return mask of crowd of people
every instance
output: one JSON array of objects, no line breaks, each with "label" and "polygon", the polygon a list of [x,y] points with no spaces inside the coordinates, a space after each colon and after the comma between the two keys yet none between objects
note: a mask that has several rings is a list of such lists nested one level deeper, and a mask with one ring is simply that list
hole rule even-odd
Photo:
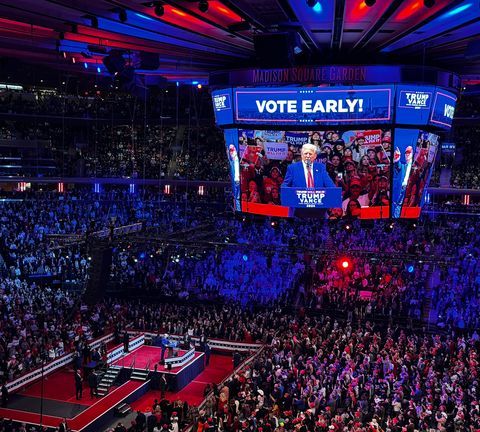
[{"label": "crowd of people", "polygon": [[[134,193],[119,187],[96,192],[78,187],[65,193],[47,192],[20,193],[0,202],[0,373],[2,384],[70,351],[78,370],[89,356],[91,340],[111,331],[118,337],[125,329],[212,339],[262,343],[263,348],[224,383],[207,387],[205,404],[197,412],[181,401],[161,401],[153,404],[151,416],[140,413],[130,425],[117,424],[113,432],[176,432],[191,422],[197,431],[330,432],[479,431],[480,427],[479,351],[480,347],[480,244],[476,216],[426,215],[417,223],[375,221],[368,228],[356,222],[346,224],[321,220],[300,223],[289,220],[235,218],[226,213],[225,196],[171,195],[146,188]],[[128,96],[96,90],[81,96],[49,92],[3,92],[0,96],[0,139],[13,143],[2,148],[0,160],[19,160],[19,171],[5,174],[220,180],[229,180],[229,167],[222,132],[196,120],[207,116],[212,121],[210,95],[206,92],[194,98],[191,91],[177,95],[161,90],[144,101]],[[359,216],[352,204],[386,205],[390,196],[390,157],[397,157],[390,130],[322,132],[283,134],[282,141],[306,139],[320,149],[319,157],[332,181],[343,189],[345,215]],[[263,131],[260,137],[245,133],[241,155],[243,201],[280,205],[278,192],[290,163],[298,157],[299,145],[289,145],[283,161],[267,157],[266,143],[282,131]],[[92,264],[91,237],[106,236],[112,249],[112,264],[103,270],[122,297],[105,297],[86,305],[81,290],[70,289],[87,285]],[[480,188],[474,128],[462,130],[459,141],[464,161],[454,166],[451,179],[452,187]],[[142,222],[142,243],[114,236],[115,227]],[[0,432],[29,432],[40,429],[1,419]],[[469,116],[477,115],[476,105],[465,102],[460,109]],[[178,123],[179,117],[196,121],[188,127]],[[453,207],[461,213],[466,209],[456,203]],[[177,116],[177,122],[159,123]],[[190,107],[179,113],[178,106]],[[434,182],[441,179],[437,169]]]},{"label": "crowd of people", "polygon": [[[0,253],[4,262],[0,287],[1,336],[0,357],[3,378],[12,379],[38,366],[41,362],[78,349],[94,337],[128,325],[135,329],[245,341],[258,341],[267,345],[264,357],[273,359],[270,367],[249,367],[228,384],[227,403],[213,403],[209,415],[200,416],[203,425],[221,421],[225,430],[234,430],[303,427],[321,431],[330,429],[364,430],[376,423],[381,429],[436,427],[442,416],[446,430],[456,424],[474,425],[477,420],[469,362],[475,361],[480,313],[480,249],[475,217],[427,216],[419,223],[397,224],[391,228],[382,220],[365,229],[355,222],[348,231],[341,224],[322,221],[312,224],[289,221],[233,219],[231,215],[212,215],[212,209],[200,202],[169,202],[163,194],[147,189],[133,195],[118,187],[97,194],[81,189],[65,193],[43,192],[18,194],[14,200],[1,202]],[[185,245],[154,247],[123,243],[114,251],[109,281],[121,283],[138,297],[162,298],[167,303],[105,299],[90,307],[82,304],[80,294],[52,286],[51,280],[34,277],[53,275],[85,282],[90,264],[88,248],[82,242],[94,232],[142,220],[145,230],[170,235],[197,227],[216,244],[193,248]],[[396,323],[437,326],[438,336],[411,334],[395,328]],[[294,315],[280,308],[287,305],[303,308],[306,314]],[[427,297],[432,299],[431,322],[424,322]],[[343,269],[338,263],[343,256],[349,256],[349,269]],[[62,238],[75,238],[78,244],[62,246]],[[317,322],[309,313],[333,315]],[[450,393],[435,390],[441,384],[452,387]],[[356,326],[369,320],[372,328]]]},{"label": "crowd of people", "polygon": [[231,379],[213,393],[197,421],[198,430],[217,429],[227,431],[253,430],[260,431],[313,431],[317,432],[338,431],[371,432],[389,431],[393,432],[412,431],[476,431],[480,426],[480,409],[478,398],[479,334],[475,333],[467,337],[409,332],[396,327],[377,328],[368,321],[357,327],[350,322],[339,322],[328,317],[313,318],[300,316],[283,321],[272,341],[256,359],[238,371]]},{"label": "crowd of people", "polygon": [[[88,95],[64,94],[58,91],[42,91],[37,89],[30,91],[6,91],[0,94],[0,115],[4,118],[0,124],[0,139],[11,140],[12,146],[3,146],[0,152],[0,174],[22,176],[109,177],[133,177],[154,179],[171,178],[199,178],[205,180],[227,180],[226,161],[223,152],[223,140],[219,130],[212,134],[213,127],[197,126],[178,128],[178,120],[171,120],[180,114],[183,125],[185,115],[191,115],[197,123],[199,116],[211,117],[211,102],[203,92],[192,99],[188,91],[180,91],[179,101],[175,101],[175,96],[167,90],[152,94],[145,106],[135,98],[127,94],[102,92],[98,89]],[[176,112],[174,108],[177,102],[186,106],[201,100],[194,113]],[[166,104],[165,98],[174,98]]]},{"label": "crowd of people", "polygon": [[[241,158],[240,162],[241,170],[240,180],[241,200],[247,202],[280,205],[279,191],[287,174],[287,169],[292,162],[300,159],[300,147],[298,142],[315,146],[317,153],[316,157],[319,162],[324,163],[332,184],[342,188],[342,212],[351,217],[359,217],[361,207],[376,206],[387,206],[390,195],[390,170],[391,130],[359,131],[332,131],[318,132],[258,131],[243,131],[239,139]],[[266,146],[272,142],[284,148],[286,157],[278,161],[276,155],[270,154]],[[348,208],[350,202],[352,211]]]},{"label": "crowd of people", "polygon": [[97,83],[79,93],[78,89],[72,90],[65,81],[55,88],[39,85],[26,88],[22,90],[6,89],[0,95],[0,113],[11,115],[43,116],[91,119],[102,119],[141,120],[146,115],[148,119],[173,118],[177,115],[183,119],[188,118],[192,106],[195,102],[193,118],[207,118],[212,116],[211,99],[208,92],[196,90],[193,94],[188,87],[179,87],[172,86],[166,89],[153,89],[147,94],[147,98],[141,99],[119,89],[112,89],[111,85],[106,86]]},{"label": "crowd of people", "polygon": [[478,173],[478,167],[475,162],[480,155],[480,152],[475,144],[478,136],[479,130],[475,124],[474,126],[459,127],[455,129],[454,137],[455,147],[455,160],[452,165],[452,169],[450,182],[452,187],[458,188],[475,189],[480,188],[480,177]]}]

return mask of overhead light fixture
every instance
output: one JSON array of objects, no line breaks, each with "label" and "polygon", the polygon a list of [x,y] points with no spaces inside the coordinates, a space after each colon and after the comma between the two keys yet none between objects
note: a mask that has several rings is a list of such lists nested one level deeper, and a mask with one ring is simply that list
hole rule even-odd
[{"label": "overhead light fixture", "polygon": [[432,8],[435,4],[435,0],[424,0],[424,6],[428,8]]},{"label": "overhead light fixture", "polygon": [[96,28],[98,28],[98,20],[96,16],[91,15],[87,17],[89,18],[91,23],[91,27]]},{"label": "overhead light fixture", "polygon": [[198,7],[200,11],[204,13],[208,11],[209,5],[208,1],[206,0],[200,0],[199,3]]},{"label": "overhead light fixture", "polygon": [[156,3],[154,9],[154,13],[159,17],[163,16],[164,14],[164,8],[163,4],[159,3]]},{"label": "overhead light fixture", "polygon": [[84,17],[90,20],[90,25],[94,28],[98,28],[98,18],[94,15],[87,15]]},{"label": "overhead light fixture", "polygon": [[365,5],[369,7],[371,7],[375,5],[376,1],[377,0],[365,0]]},{"label": "overhead light fixture", "polygon": [[127,21],[128,17],[127,18],[127,13],[125,9],[120,9],[118,13],[119,17],[119,20],[123,23]]}]

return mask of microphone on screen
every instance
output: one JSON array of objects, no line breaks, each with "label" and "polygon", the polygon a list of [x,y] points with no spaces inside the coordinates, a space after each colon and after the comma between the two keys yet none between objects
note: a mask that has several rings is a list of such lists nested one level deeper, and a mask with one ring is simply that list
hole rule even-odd
[{"label": "microphone on screen", "polygon": [[310,169],[312,167],[312,163],[308,158],[305,162],[308,169]]}]

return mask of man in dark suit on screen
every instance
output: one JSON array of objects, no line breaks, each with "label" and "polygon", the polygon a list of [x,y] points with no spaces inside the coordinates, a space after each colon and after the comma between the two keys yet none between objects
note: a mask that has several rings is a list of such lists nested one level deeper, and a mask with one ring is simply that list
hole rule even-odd
[{"label": "man in dark suit on screen", "polygon": [[282,187],[314,188],[335,187],[334,183],[327,172],[324,164],[315,161],[317,154],[317,149],[315,145],[309,144],[303,144],[301,151],[301,161],[293,163],[289,165],[283,182]]},{"label": "man in dark suit on screen", "polygon": [[[301,161],[293,163],[289,165],[283,182],[281,187],[287,187],[313,189],[320,189],[328,187],[335,187],[334,183],[327,172],[324,164],[320,162],[315,162],[317,155],[317,146],[310,144],[303,144],[301,151]],[[297,217],[305,218],[316,217],[322,217],[324,209],[318,209],[310,208],[302,209],[296,208],[293,214]]]}]

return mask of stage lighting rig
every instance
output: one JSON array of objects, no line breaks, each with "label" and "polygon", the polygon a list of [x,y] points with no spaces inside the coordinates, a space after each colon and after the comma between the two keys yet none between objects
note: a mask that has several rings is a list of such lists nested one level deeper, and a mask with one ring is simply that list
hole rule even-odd
[{"label": "stage lighting rig", "polygon": [[198,6],[199,10],[204,13],[206,13],[208,11],[209,5],[208,0],[200,0]]},{"label": "stage lighting rig", "polygon": [[162,3],[158,2],[157,1],[154,5],[154,13],[159,17],[163,16],[165,11],[164,12],[164,7]]},{"label": "stage lighting rig", "polygon": [[128,17],[127,18],[127,13],[125,9],[121,9],[118,11],[119,21],[123,23],[127,21]]},{"label": "stage lighting rig", "polygon": [[88,15],[84,17],[88,19],[89,19],[91,24],[91,27],[96,29],[97,27],[98,29],[98,18],[96,16],[92,15]]}]

